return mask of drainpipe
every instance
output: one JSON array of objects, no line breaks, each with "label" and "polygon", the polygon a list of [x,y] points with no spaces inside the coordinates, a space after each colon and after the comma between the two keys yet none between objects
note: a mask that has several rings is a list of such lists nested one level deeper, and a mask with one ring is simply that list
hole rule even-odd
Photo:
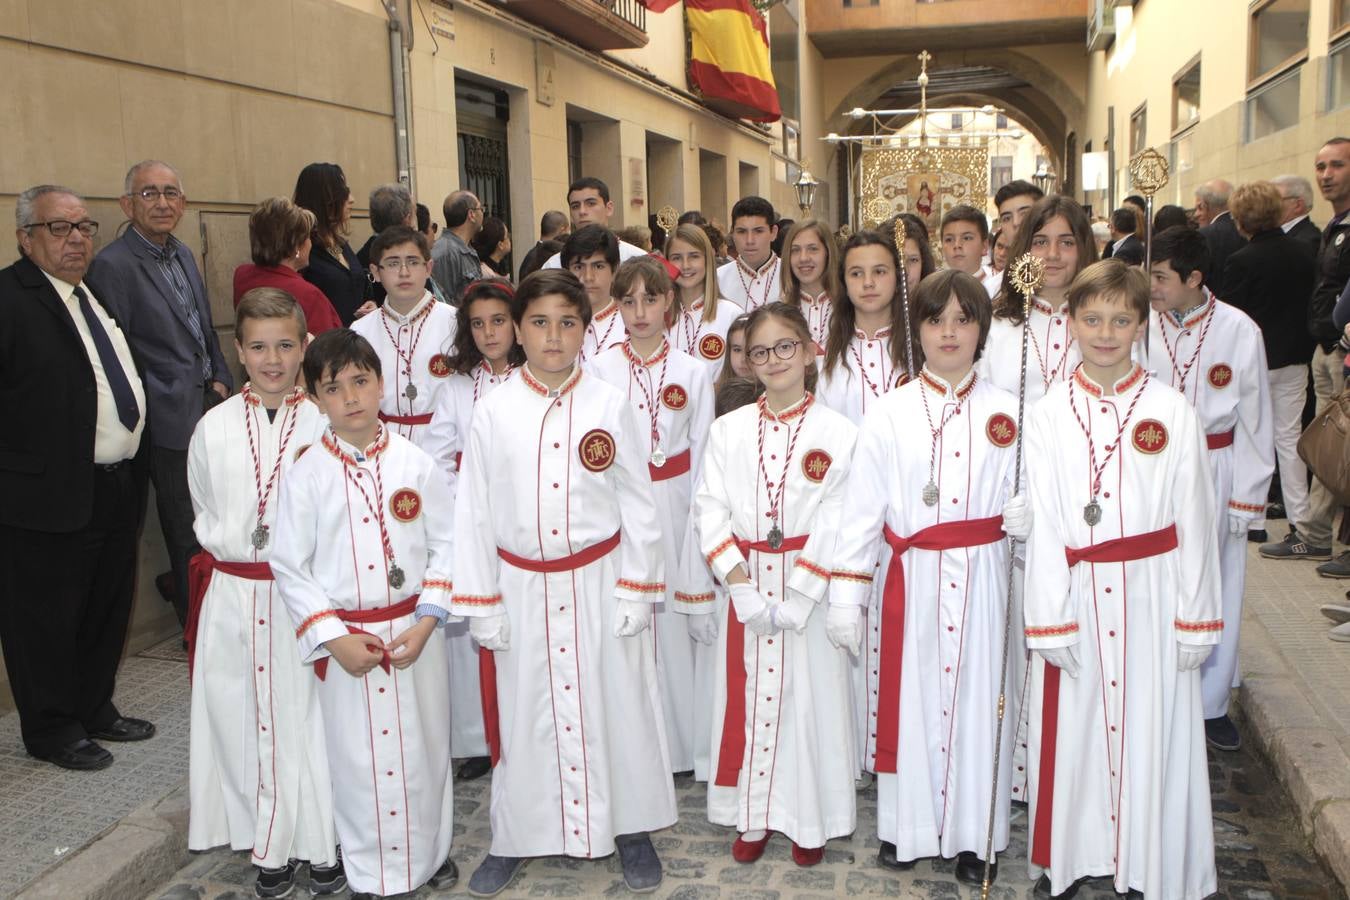
[{"label": "drainpipe", "polygon": [[413,190],[410,160],[410,148],[406,96],[407,70],[404,43],[403,27],[393,0],[386,0],[385,7],[389,20],[389,44],[395,132],[394,136],[398,181]]}]

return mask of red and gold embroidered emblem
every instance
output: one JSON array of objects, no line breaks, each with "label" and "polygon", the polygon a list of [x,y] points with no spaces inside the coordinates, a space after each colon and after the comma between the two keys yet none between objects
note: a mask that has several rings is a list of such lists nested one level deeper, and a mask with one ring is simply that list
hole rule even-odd
[{"label": "red and gold embroidered emblem", "polygon": [[1017,430],[1016,425],[1012,418],[1005,413],[997,413],[989,418],[986,427],[986,434],[990,441],[997,447],[1004,448],[1011,446],[1016,438]]},{"label": "red and gold embroidered emblem", "polygon": [[832,463],[832,457],[822,449],[812,449],[805,454],[802,461],[802,472],[811,482],[819,483],[823,481]]},{"label": "red and gold embroidered emblem", "polygon": [[1168,438],[1165,426],[1159,421],[1152,419],[1146,419],[1139,422],[1135,427],[1132,434],[1132,442],[1135,448],[1143,453],[1151,455],[1161,452],[1167,446]]},{"label": "red and gold embroidered emblem", "polygon": [[665,388],[662,393],[662,402],[670,409],[676,411],[682,410],[687,406],[688,400],[688,396],[686,390],[681,386],[677,384],[672,384]]},{"label": "red and gold embroidered emblem", "polygon": [[451,370],[447,357],[443,354],[435,354],[430,359],[428,363],[428,370],[431,375],[438,378],[444,378],[450,376]]},{"label": "red and gold embroidered emblem", "polygon": [[311,445],[309,444],[304,444],[299,447],[296,451],[294,455],[294,460],[299,460],[304,453],[308,450]]},{"label": "red and gold embroidered emblem", "polygon": [[1227,387],[1231,382],[1233,378],[1233,370],[1228,364],[1220,363],[1211,367],[1208,371],[1208,380],[1211,386],[1220,389]]},{"label": "red and gold embroidered emblem", "polygon": [[720,335],[714,334],[705,335],[699,342],[698,347],[699,354],[704,358],[708,360],[716,360],[721,358],[725,350],[725,340]]},{"label": "red and gold embroidered emblem", "polygon": [[422,501],[420,495],[414,490],[410,488],[400,488],[391,495],[389,502],[390,513],[397,520],[404,523],[412,522],[419,516],[422,508]]},{"label": "red and gold embroidered emblem", "polygon": [[581,440],[578,450],[581,463],[589,471],[598,473],[608,469],[613,463],[615,459],[616,449],[614,440],[609,433],[601,429],[595,429],[586,433]]}]

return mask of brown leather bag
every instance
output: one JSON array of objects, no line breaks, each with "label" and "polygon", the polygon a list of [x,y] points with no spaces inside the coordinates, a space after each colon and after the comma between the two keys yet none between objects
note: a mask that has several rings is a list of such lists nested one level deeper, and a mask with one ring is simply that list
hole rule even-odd
[{"label": "brown leather bag", "polygon": [[1350,389],[1330,402],[1322,412],[1315,417],[1299,439],[1297,447],[1299,455],[1315,475],[1336,497],[1344,505],[1350,505]]}]

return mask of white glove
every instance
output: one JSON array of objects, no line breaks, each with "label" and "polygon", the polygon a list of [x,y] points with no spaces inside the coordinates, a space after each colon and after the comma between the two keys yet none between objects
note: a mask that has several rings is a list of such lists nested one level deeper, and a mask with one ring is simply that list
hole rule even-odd
[{"label": "white glove", "polygon": [[504,613],[483,617],[469,617],[469,631],[474,640],[484,649],[491,651],[505,651],[510,649],[510,630],[508,616]]},{"label": "white glove", "polygon": [[861,653],[862,633],[861,608],[856,606],[844,606],[832,604],[827,608],[826,621],[827,637],[835,647],[846,650],[856,658]]},{"label": "white glove", "polygon": [[772,621],[777,628],[784,631],[790,630],[800,633],[804,631],[809,617],[813,610],[815,605],[814,601],[799,592],[789,588],[787,599],[782,603],[771,606]]},{"label": "white glove", "polygon": [[770,608],[766,608],[743,623],[745,628],[760,637],[769,637],[777,634],[779,630],[773,622]]},{"label": "white glove", "polygon": [[1245,517],[1229,514],[1227,518],[1230,532],[1231,535],[1245,537],[1251,527],[1250,520]]},{"label": "white glove", "polygon": [[1183,672],[1198,669],[1211,654],[1214,649],[1213,645],[1195,645],[1178,642],[1178,655],[1177,666],[1178,670]]},{"label": "white glove", "polygon": [[1076,678],[1080,670],[1080,664],[1075,644],[1063,647],[1053,648],[1037,648],[1036,652],[1040,654],[1046,662],[1057,667],[1071,678]]},{"label": "white glove", "polygon": [[730,585],[731,600],[737,617],[741,622],[749,625],[751,621],[763,613],[767,613],[769,608],[768,601],[760,592],[755,584],[749,581]]},{"label": "white glove", "polygon": [[614,633],[615,637],[629,637],[639,634],[651,626],[653,611],[652,604],[619,598],[617,604]]},{"label": "white glove", "polygon": [[699,644],[710,646],[715,644],[718,634],[717,616],[711,612],[706,614],[693,614],[687,615],[687,626],[690,637]]},{"label": "white glove", "polygon": [[1008,500],[1004,507],[1002,512],[1004,532],[1009,536],[1018,540],[1025,541],[1029,536],[1032,526],[1033,518],[1031,506],[1025,494],[1017,494]]}]

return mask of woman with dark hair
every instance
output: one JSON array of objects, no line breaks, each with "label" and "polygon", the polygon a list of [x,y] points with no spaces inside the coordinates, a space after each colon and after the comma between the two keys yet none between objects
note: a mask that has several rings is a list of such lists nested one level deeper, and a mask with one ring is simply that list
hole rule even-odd
[{"label": "woman with dark hair", "polygon": [[508,259],[512,247],[509,232],[503,220],[497,217],[489,216],[484,219],[482,227],[471,243],[484,268],[484,277],[501,277],[509,279],[512,269]]},{"label": "woman with dark hair", "polygon": [[295,204],[313,213],[315,220],[312,237],[313,244],[309,265],[301,274],[328,297],[343,324],[348,327],[358,317],[374,309],[374,302],[369,300],[370,282],[348,240],[353,198],[341,167],[332,163],[311,163],[302,170],[296,182],[293,199]]},{"label": "woman with dark hair", "polygon": [[1179,226],[1186,227],[1195,227],[1193,223],[1185,210],[1180,206],[1170,204],[1160,207],[1155,213],[1153,223],[1154,234],[1171,227]]}]

